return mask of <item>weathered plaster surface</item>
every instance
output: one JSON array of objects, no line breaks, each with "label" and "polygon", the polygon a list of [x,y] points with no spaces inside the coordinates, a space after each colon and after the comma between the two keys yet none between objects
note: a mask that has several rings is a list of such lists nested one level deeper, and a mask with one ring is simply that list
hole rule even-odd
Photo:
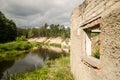
[{"label": "weathered plaster surface", "polygon": [[[81,5],[75,8],[71,16],[71,70],[76,80],[119,80],[120,78],[120,0],[85,0]],[[84,31],[79,27],[83,24],[86,23],[91,20],[97,17],[101,17],[100,28],[101,28],[102,38],[102,45],[100,63],[101,61],[101,70],[96,70],[87,66],[81,62],[84,51],[85,52],[83,48],[85,46],[83,45],[84,39],[83,41],[84,35]]]}]

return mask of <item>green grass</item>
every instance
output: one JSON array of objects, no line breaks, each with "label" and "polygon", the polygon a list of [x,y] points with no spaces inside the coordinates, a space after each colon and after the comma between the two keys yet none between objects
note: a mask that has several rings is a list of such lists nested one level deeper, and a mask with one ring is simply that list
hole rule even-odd
[{"label": "green grass", "polygon": [[21,41],[17,42],[19,41],[13,41],[15,42],[10,42],[2,44],[0,44],[0,56],[4,58],[8,58],[15,57],[17,54],[18,56],[19,51],[28,50],[29,50],[34,46],[29,42],[25,41]]},{"label": "green grass", "polygon": [[35,47],[41,48],[43,44],[44,46],[44,43],[42,42],[31,42],[32,46]]},{"label": "green grass", "polygon": [[58,47],[61,48],[61,44],[55,43],[50,43],[50,46]]},{"label": "green grass", "polygon": [[97,50],[96,51],[92,53],[92,56],[98,59],[100,59],[100,52],[101,51]]},{"label": "green grass", "polygon": [[6,58],[10,59],[14,57],[18,54],[18,51],[17,50],[13,50],[11,51],[6,51],[1,53],[0,55],[2,58]]},{"label": "green grass", "polygon": [[44,45],[50,46],[57,47],[61,48],[61,44],[57,43],[50,43],[49,41],[47,42],[43,42]]},{"label": "green grass", "polygon": [[18,74],[10,77],[9,80],[74,80],[74,79],[70,71],[70,62],[69,57],[64,57],[54,60],[48,61],[47,64],[49,64],[49,68],[48,66],[44,66],[43,68],[34,70],[34,71],[29,72],[21,74]]},{"label": "green grass", "polygon": [[26,37],[24,36],[20,36],[22,37],[18,37],[17,36],[16,41],[27,41]]},{"label": "green grass", "polygon": [[20,51],[27,51],[35,47],[39,48],[43,47],[41,46],[46,44],[43,43],[37,42],[35,42],[21,41],[24,39],[21,39],[22,37],[19,39],[20,38],[16,38],[19,40],[15,41],[2,44],[0,44],[0,57],[5,58],[10,58],[11,57],[12,58],[19,54]]},{"label": "green grass", "polygon": [[13,42],[9,42],[4,44],[0,44],[0,52],[8,51],[17,50],[27,50],[31,48],[32,47],[31,43],[30,43],[26,41],[21,41],[19,42],[15,41]]}]

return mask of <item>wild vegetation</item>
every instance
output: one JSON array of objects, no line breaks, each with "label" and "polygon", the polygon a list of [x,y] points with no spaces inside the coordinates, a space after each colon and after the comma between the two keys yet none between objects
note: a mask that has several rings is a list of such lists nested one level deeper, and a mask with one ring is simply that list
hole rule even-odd
[{"label": "wild vegetation", "polygon": [[91,33],[91,37],[92,45],[92,54],[91,55],[96,58],[99,59],[100,57],[100,39],[99,38],[100,34],[98,33]]},{"label": "wild vegetation", "polygon": [[50,43],[50,46],[58,47],[61,48],[61,44],[55,43]]},{"label": "wild vegetation", "polygon": [[12,20],[7,19],[1,11],[0,12],[0,43],[8,42],[11,41],[15,40],[15,39],[17,35],[17,28],[15,24]]},{"label": "wild vegetation", "polygon": [[74,80],[72,74],[70,72],[70,65],[69,56],[65,57],[63,57],[55,60],[51,60],[45,63],[47,64],[47,65],[40,69],[36,69],[36,70],[25,73],[23,73],[11,76],[9,79],[10,80]]},{"label": "wild vegetation", "polygon": [[20,42],[15,41],[14,42],[10,42],[2,44],[0,44],[0,57],[6,58],[10,57],[14,57],[19,54],[19,51],[28,50],[31,48],[32,48],[32,44],[26,41],[18,41]]},{"label": "wild vegetation", "polygon": [[97,50],[92,53],[92,56],[98,59],[100,59],[100,52],[98,48]]}]

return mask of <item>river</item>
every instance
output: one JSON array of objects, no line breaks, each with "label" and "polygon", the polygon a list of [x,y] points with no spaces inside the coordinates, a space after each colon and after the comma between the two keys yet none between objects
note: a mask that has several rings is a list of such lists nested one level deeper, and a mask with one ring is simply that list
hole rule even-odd
[{"label": "river", "polygon": [[60,53],[59,51],[51,50],[47,48],[43,47],[45,48],[36,49],[38,50],[33,50],[27,53],[24,53],[18,56],[17,56],[13,59],[7,59],[0,62],[0,79],[2,80],[6,80],[9,75],[13,75],[18,73],[22,73],[33,70],[39,68],[40,68],[45,65],[46,61],[51,60],[53,60],[62,56],[66,56],[66,52],[65,51],[61,49]]}]

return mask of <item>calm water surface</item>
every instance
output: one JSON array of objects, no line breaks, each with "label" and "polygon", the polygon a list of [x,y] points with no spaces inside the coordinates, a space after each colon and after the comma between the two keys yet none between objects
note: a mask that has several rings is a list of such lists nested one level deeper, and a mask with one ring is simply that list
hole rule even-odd
[{"label": "calm water surface", "polygon": [[64,56],[67,54],[63,51],[64,52],[61,52],[50,50],[46,48],[43,49],[43,48],[40,49],[32,51],[27,54],[22,55],[24,54],[18,56],[17,58],[9,60],[4,60],[0,62],[0,80],[6,80],[7,76],[12,74],[21,73],[36,69],[37,68],[41,68],[44,64],[45,66],[45,62],[48,60],[54,59],[53,60],[62,56]]}]

